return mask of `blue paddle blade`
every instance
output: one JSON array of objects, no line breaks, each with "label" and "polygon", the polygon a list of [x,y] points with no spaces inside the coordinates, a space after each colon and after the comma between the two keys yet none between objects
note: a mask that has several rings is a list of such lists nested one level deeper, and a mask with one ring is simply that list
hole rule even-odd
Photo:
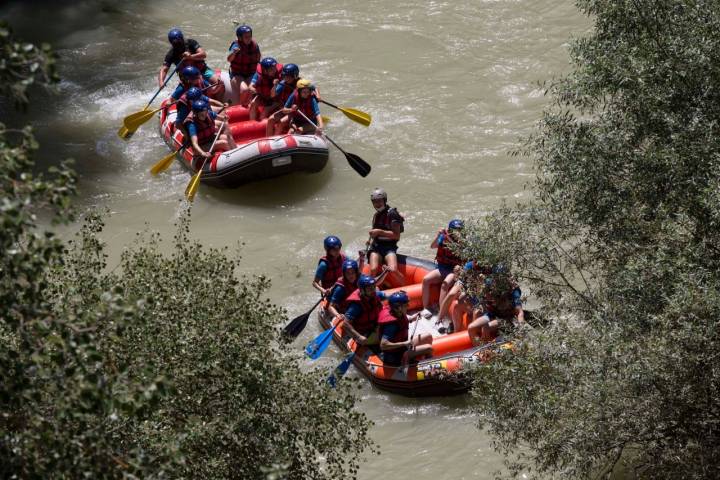
[{"label": "blue paddle blade", "polygon": [[338,381],[342,378],[349,368],[353,361],[356,352],[351,352],[334,370],[327,379],[327,383],[334,389]]},{"label": "blue paddle blade", "polygon": [[306,354],[310,359],[314,360],[320,357],[324,352],[327,348],[329,344],[332,339],[332,335],[336,325],[327,330],[322,333],[306,346],[305,351]]}]

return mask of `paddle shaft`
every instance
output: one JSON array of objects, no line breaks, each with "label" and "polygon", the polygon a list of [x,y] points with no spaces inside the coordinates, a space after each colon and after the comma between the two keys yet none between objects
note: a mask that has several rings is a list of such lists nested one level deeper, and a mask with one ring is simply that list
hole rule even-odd
[{"label": "paddle shaft", "polygon": [[183,62],[183,60],[181,60],[175,67],[171,74],[166,76],[165,80],[161,87],[158,89],[145,108],[147,109],[152,103],[167,84],[172,76],[176,73],[178,69]]},{"label": "paddle shaft", "polygon": [[[318,127],[315,122],[314,122],[307,117],[302,111],[298,109],[295,113],[298,113],[317,129]],[[346,152],[331,139],[327,134],[323,133],[324,136],[339,150],[344,154],[348,156],[347,152]]]}]

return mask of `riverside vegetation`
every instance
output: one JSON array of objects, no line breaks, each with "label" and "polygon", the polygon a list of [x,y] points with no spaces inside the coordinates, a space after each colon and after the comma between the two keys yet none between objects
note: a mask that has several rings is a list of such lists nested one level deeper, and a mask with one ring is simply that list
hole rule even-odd
[{"label": "riverside vegetation", "polygon": [[537,168],[531,203],[505,209],[473,223],[464,255],[507,264],[529,290],[549,326],[524,332],[515,352],[502,355],[478,371],[473,394],[481,425],[493,433],[496,449],[509,455],[510,473],[529,472],[537,477],[690,479],[717,478],[720,464],[720,212],[720,6],[717,2],[648,0],[618,1],[578,1],[577,5],[595,24],[588,35],[571,43],[572,72],[547,86],[550,102],[536,132],[516,154],[529,156]]},{"label": "riverside vegetation", "polygon": [[[15,131],[0,124],[0,427],[0,477],[5,478],[353,478],[365,450],[374,450],[366,435],[371,422],[355,409],[352,380],[331,391],[324,382],[327,372],[301,371],[298,360],[285,354],[275,326],[286,314],[263,298],[270,282],[265,278],[239,275],[239,257],[226,250],[206,249],[189,239],[189,212],[181,219],[170,255],[159,253],[160,238],[152,234],[140,234],[133,247],[124,250],[119,266],[107,266],[105,248],[99,236],[103,225],[100,216],[89,213],[76,239],[66,243],[38,225],[36,216],[40,211],[61,223],[71,220],[70,200],[75,191],[75,176],[66,164],[44,176],[33,176],[31,154],[38,147],[29,128]],[[50,85],[56,80],[53,57],[48,47],[39,48],[17,41],[7,25],[0,25],[0,87],[4,98],[16,100],[18,108],[26,107],[31,84]]]}]

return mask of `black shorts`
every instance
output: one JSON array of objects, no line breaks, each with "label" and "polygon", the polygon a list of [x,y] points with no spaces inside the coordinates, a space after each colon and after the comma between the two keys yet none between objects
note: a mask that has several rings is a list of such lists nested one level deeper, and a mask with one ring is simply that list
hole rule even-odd
[{"label": "black shorts", "polygon": [[387,256],[387,255],[391,253],[396,254],[398,248],[397,244],[383,244],[373,243],[369,251],[370,253],[374,252],[379,254],[383,258]]}]

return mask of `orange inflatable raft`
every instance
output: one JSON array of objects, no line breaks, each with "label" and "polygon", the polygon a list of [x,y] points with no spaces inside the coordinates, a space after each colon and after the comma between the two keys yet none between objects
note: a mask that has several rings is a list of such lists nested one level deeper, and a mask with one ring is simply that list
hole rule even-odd
[{"label": "orange inflatable raft", "polygon": [[[469,366],[486,361],[498,350],[511,348],[511,342],[497,339],[481,345],[473,345],[467,330],[446,334],[440,334],[434,320],[420,319],[416,334],[428,332],[433,334],[433,354],[431,358],[423,360],[416,364],[396,367],[385,366],[379,355],[369,349],[360,347],[343,329],[342,323],[335,330],[333,338],[336,344],[347,352],[356,351],[353,361],[356,368],[366,376],[377,387],[391,392],[413,397],[434,396],[443,396],[464,393],[469,389],[469,381],[463,373]],[[430,261],[398,254],[398,269],[405,277],[405,285],[395,285],[382,291],[388,294],[401,289],[408,293],[410,300],[409,311],[422,309],[422,280],[427,273],[435,269],[435,264]],[[332,318],[324,308],[319,311],[319,319],[323,328],[329,328],[338,320]],[[435,304],[438,300],[439,288],[435,288],[430,295]],[[466,329],[468,319],[464,318],[464,325]],[[451,307],[451,313],[454,308],[454,303]]]},{"label": "orange inflatable raft", "polygon": [[[238,146],[235,149],[215,154],[205,165],[201,179],[203,183],[222,188],[233,188],[247,183],[297,172],[315,173],[321,171],[327,163],[329,155],[327,142],[322,136],[289,134],[266,137],[266,121],[250,121],[247,108],[238,105],[226,108],[232,134]],[[176,109],[174,104],[160,111],[160,133],[170,149],[176,151],[182,146],[185,140],[181,131],[175,128]],[[199,169],[201,162],[193,162],[192,148],[186,148],[176,155],[182,165],[193,173]],[[166,105],[171,99],[166,99],[162,105]]]}]

